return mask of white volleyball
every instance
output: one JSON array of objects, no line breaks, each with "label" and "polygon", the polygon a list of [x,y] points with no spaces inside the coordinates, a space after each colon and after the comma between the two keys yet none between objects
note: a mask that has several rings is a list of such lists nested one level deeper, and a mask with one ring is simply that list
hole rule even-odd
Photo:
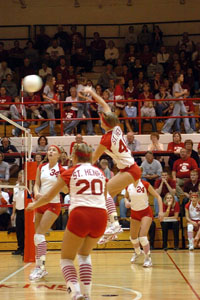
[{"label": "white volleyball", "polygon": [[23,83],[22,82],[23,86],[23,87],[26,92],[35,92],[39,91],[42,87],[43,83],[41,77],[37,75],[29,75],[25,77],[24,76]]}]

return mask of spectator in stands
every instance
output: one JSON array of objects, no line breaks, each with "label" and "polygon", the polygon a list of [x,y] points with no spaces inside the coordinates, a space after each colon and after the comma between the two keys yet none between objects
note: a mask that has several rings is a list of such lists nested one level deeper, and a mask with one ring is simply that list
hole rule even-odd
[{"label": "spectator in stands", "polygon": [[200,42],[197,42],[195,47],[195,51],[192,53],[192,57],[191,58],[193,62],[198,58],[200,57]]},{"label": "spectator in stands", "polygon": [[[10,221],[10,214],[8,212],[8,208],[6,207],[0,207],[0,231],[6,231],[8,228]],[[9,194],[6,192],[2,191],[1,187],[0,189],[0,205],[8,205],[9,203]],[[0,182],[1,185],[3,183],[1,182]]]},{"label": "spectator in stands", "polygon": [[167,152],[168,151],[172,151],[173,153],[174,154],[170,154],[170,157],[168,163],[171,170],[173,169],[173,165],[176,160],[180,158],[180,150],[185,147],[184,143],[182,142],[181,141],[182,138],[180,133],[178,132],[174,132],[173,135],[173,141],[168,144]]},{"label": "spectator in stands", "polygon": [[81,39],[83,39],[82,34],[79,32],[77,32],[77,26],[76,25],[72,25],[71,28],[70,27],[72,33],[70,37],[72,42],[75,35],[79,37]]},{"label": "spectator in stands", "polygon": [[138,75],[141,70],[143,72],[144,71],[144,67],[141,63],[140,58],[136,58],[135,61],[136,62],[132,65],[131,66],[129,65],[130,66],[130,70],[132,73],[133,78],[137,78]]},{"label": "spectator in stands", "polygon": [[77,134],[75,138],[75,141],[72,142],[70,146],[70,152],[69,152],[71,156],[73,149],[74,145],[77,144],[85,143],[86,145],[86,143],[83,139],[82,135],[81,134]]},{"label": "spectator in stands", "polygon": [[94,38],[90,45],[90,49],[92,58],[92,60],[104,60],[104,53],[106,48],[106,44],[105,41],[101,38],[99,32],[94,32],[93,37],[94,35]]},{"label": "spectator in stands", "polygon": [[144,72],[142,71],[141,70],[138,74],[137,78],[135,78],[133,83],[135,88],[136,99],[137,98],[139,98],[139,95],[143,93],[143,89],[145,82],[146,84],[146,79],[144,77]]},{"label": "spectator in stands", "polygon": [[77,72],[81,72],[85,71],[88,72],[90,71],[92,67],[92,63],[89,58],[87,50],[83,41],[78,35],[74,35],[73,40],[71,54],[72,52],[71,59],[71,63],[74,67]]},{"label": "spectator in stands", "polygon": [[56,73],[61,73],[62,75],[62,79],[65,80],[67,79],[68,75],[68,68],[67,66],[65,57],[63,56],[64,57],[60,57],[59,64],[56,68],[54,73],[55,73],[56,76],[58,74]]},{"label": "spectator in stands", "polygon": [[[148,145],[148,149],[146,150],[151,151],[164,151],[164,147],[163,144],[159,143],[159,134],[157,132],[153,132],[152,134],[151,132],[150,138],[152,142],[152,143]],[[155,156],[155,160],[156,159],[161,163],[162,167],[163,169],[165,165],[164,159],[160,156]]]},{"label": "spectator in stands", "polygon": [[44,80],[46,80],[46,78],[48,75],[52,75],[52,68],[49,67],[47,62],[45,60],[42,64],[42,68],[40,69],[39,70],[39,76]]},{"label": "spectator in stands", "polygon": [[63,111],[63,116],[62,114],[64,129],[64,134],[69,135],[67,132],[67,130],[70,125],[73,121],[68,119],[76,118],[76,110],[75,112],[72,108],[72,104],[71,103],[67,103],[64,108]]},{"label": "spectator in stands", "polygon": [[64,168],[64,169],[68,169],[69,159],[67,152],[63,151],[61,153],[60,160],[61,166],[65,167]]},{"label": "spectator in stands", "polygon": [[78,101],[77,98],[77,91],[75,87],[71,87],[70,90],[70,96],[66,97],[65,102],[68,102],[72,104],[72,105],[71,109],[75,111],[76,112],[78,111],[77,104],[76,102]]},{"label": "spectator in stands", "polygon": [[[28,119],[30,118],[33,119],[37,118],[40,119],[44,119],[44,117],[42,115],[41,108],[41,104],[37,102],[41,102],[41,98],[39,94],[35,93],[33,93],[29,92],[24,98],[24,103],[29,102],[33,102],[26,105],[26,108]],[[33,122],[34,124],[36,123],[34,122]]]},{"label": "spectator in stands", "polygon": [[125,35],[125,48],[127,52],[127,49],[129,45],[133,45],[136,46],[137,42],[137,36],[135,32],[134,31],[134,25],[133,27],[132,25],[128,27],[128,31]]},{"label": "spectator in stands", "polygon": [[26,57],[25,57],[23,61],[23,65],[20,65],[19,72],[19,76],[20,78],[24,78],[25,76],[34,74],[36,73],[30,62],[30,59]]},{"label": "spectator in stands", "polygon": [[154,75],[154,77],[152,83],[151,82],[152,86],[153,94],[155,94],[159,92],[160,87],[162,83],[162,81],[161,74],[158,72],[157,71]]},{"label": "spectator in stands", "polygon": [[[195,114],[195,108],[193,102],[194,101],[186,100],[185,99],[184,103],[187,113],[190,116],[194,116]],[[194,118],[189,118],[189,122],[191,127],[194,132],[196,131],[196,119]],[[176,120],[176,129],[177,131],[181,131],[181,124],[182,118],[181,120],[180,118]],[[189,89],[187,89],[188,91],[187,97],[190,98],[190,93]]]},{"label": "spectator in stands", "polygon": [[143,161],[141,165],[142,171],[142,179],[149,182],[152,186],[154,186],[155,180],[161,177],[162,170],[162,166],[161,166],[160,162],[155,159],[153,154],[151,151],[147,151],[145,156],[145,160]]},{"label": "spectator in stands", "polygon": [[149,99],[154,99],[154,97],[150,90],[150,86],[149,82],[144,82],[143,85],[142,89],[142,93],[140,94],[139,95],[139,99],[143,100],[141,99],[147,100],[147,99],[151,100]]},{"label": "spectator in stands", "polygon": [[13,196],[13,211],[11,217],[11,221],[14,221],[16,216],[16,230],[18,247],[17,250],[13,251],[12,254],[15,255],[24,255],[24,200],[25,202],[24,195],[24,189],[18,187],[21,185],[24,185],[24,172],[22,169],[18,174],[18,178],[16,186],[14,189]]},{"label": "spectator in stands", "polygon": [[8,51],[4,49],[4,43],[2,42],[0,42],[0,62],[5,61],[7,61],[9,56],[9,52]]},{"label": "spectator in stands", "polygon": [[150,46],[152,42],[152,36],[148,29],[148,27],[145,23],[142,28],[142,30],[138,36],[138,43],[140,47],[140,49],[143,49],[143,46],[146,45]]},{"label": "spectator in stands", "polygon": [[[141,109],[141,117],[155,117],[156,115],[155,110],[151,101],[144,101],[144,103]],[[143,124],[146,123],[151,123],[152,127],[152,131],[155,132],[157,131],[156,119],[148,118],[150,119],[142,119],[141,122],[141,126],[143,131]]]},{"label": "spectator in stands", "polygon": [[162,101],[156,101],[155,104],[156,115],[159,116],[167,116],[170,110],[170,106],[169,108],[171,102],[165,101],[165,99],[171,99],[172,97],[169,92],[168,92],[163,84],[161,84],[159,90],[159,92],[155,95],[155,99],[160,100]]},{"label": "spectator in stands", "polygon": [[188,32],[184,32],[181,39],[178,42],[177,47],[180,52],[183,48],[183,46],[184,46],[187,53],[191,54],[194,50],[194,43],[189,37],[189,36]]},{"label": "spectator in stands", "polygon": [[145,70],[150,63],[151,63],[152,59],[152,53],[150,51],[149,45],[144,45],[143,51],[140,56],[141,63],[145,68]]},{"label": "spectator in stands", "polygon": [[139,156],[135,156],[136,155],[132,152],[136,152],[140,151],[140,142],[136,139],[135,138],[135,137],[133,132],[128,132],[126,137],[126,141],[127,147],[131,150],[132,154],[132,156],[134,156],[134,158],[137,164],[140,166],[142,162],[141,158]]},{"label": "spectator in stands", "polygon": [[[77,119],[82,118],[83,118],[83,114],[86,118],[91,118],[90,112],[89,109],[89,103],[84,103],[85,101],[90,99],[84,94],[82,90],[83,90],[84,86],[86,86],[87,82],[87,79],[84,77],[80,77],[79,79],[79,83],[77,89],[78,101],[82,101],[78,103],[77,104],[78,111],[77,115]],[[73,130],[81,121],[82,120],[73,120],[68,127],[65,134],[71,134]],[[93,128],[92,120],[88,120],[87,123],[87,134],[90,135],[94,135]]]},{"label": "spectator in stands", "polygon": [[198,192],[199,184],[200,181],[198,177],[198,170],[192,170],[190,173],[190,179],[185,182],[183,187],[184,195],[184,199],[182,201],[182,216],[185,216],[185,206],[188,202],[190,197],[190,194],[193,192]]},{"label": "spectator in stands", "polygon": [[9,54],[9,64],[12,69],[15,70],[15,68],[20,66],[22,64],[24,55],[24,51],[21,47],[20,49],[20,44],[18,40],[15,40],[14,43],[14,47],[10,49]]},{"label": "spectator in stands", "polygon": [[156,25],[153,27],[152,40],[152,44],[154,51],[157,51],[163,43],[162,39],[163,35],[163,33],[158,25]]},{"label": "spectator in stands", "polygon": [[0,181],[3,182],[8,182],[10,177],[9,164],[6,162],[2,160],[4,160],[4,156],[3,152],[0,152]]},{"label": "spectator in stands", "polygon": [[159,52],[157,54],[157,62],[162,65],[164,70],[166,70],[168,65],[170,55],[167,51],[165,46],[163,44],[160,48]]},{"label": "spectator in stands", "polygon": [[164,71],[163,66],[157,62],[157,58],[154,54],[152,57],[151,63],[147,66],[147,76],[149,80],[153,80],[154,78],[154,74],[156,73],[160,73],[162,75]]},{"label": "spectator in stands", "polygon": [[105,175],[108,180],[112,178],[114,175],[112,171],[111,171],[109,167],[108,160],[106,159],[101,159],[99,165],[100,169],[104,172]]},{"label": "spectator in stands", "polygon": [[128,84],[128,81],[132,79],[132,75],[128,68],[128,67],[125,63],[122,68],[123,68],[121,75],[121,77],[124,77],[125,82],[125,86],[129,85]]},{"label": "spectator in stands", "polygon": [[186,71],[186,73],[184,79],[184,84],[189,91],[190,89],[190,93],[192,97],[193,96],[195,92],[195,83],[194,72],[192,67],[188,67]]},{"label": "spectator in stands", "polygon": [[[121,116],[125,118],[127,118],[127,115],[125,109],[126,102],[125,101],[121,102],[117,102],[120,100],[125,100],[124,87],[125,82],[124,77],[122,77],[117,80],[114,92],[114,96],[115,104],[114,102],[115,108],[115,113],[118,117]],[[132,129],[131,127],[128,119],[125,119],[125,124],[128,131],[132,131]]]},{"label": "spectator in stands", "polygon": [[5,87],[6,91],[6,95],[13,98],[17,96],[18,95],[18,91],[16,83],[13,81],[13,77],[12,74],[7,74],[6,79],[2,84],[1,87]]},{"label": "spectator in stands", "polygon": [[178,250],[179,246],[179,223],[178,218],[180,210],[180,208],[179,203],[175,200],[174,196],[169,193],[167,193],[164,198],[163,207],[163,211],[165,214],[165,216],[163,222],[161,222],[162,231],[163,239],[163,248],[165,251],[168,250],[168,244],[167,246],[168,240],[168,229],[172,229],[173,230],[174,238],[174,250]]},{"label": "spectator in stands", "polygon": [[113,73],[113,68],[112,64],[107,64],[106,67],[105,73],[104,71],[100,76],[98,80],[98,84],[102,86],[103,89],[108,89],[110,85],[110,81],[111,79],[115,81],[116,81],[117,77],[115,73],[114,71]]},{"label": "spectator in stands", "polygon": [[63,48],[65,50],[63,51],[67,51],[69,52],[70,47],[71,49],[71,40],[69,35],[66,31],[65,32],[63,27],[62,25],[58,25],[57,30],[57,32],[54,36],[54,40],[55,38],[58,42],[59,46]]},{"label": "spectator in stands", "polygon": [[117,59],[117,61],[116,65],[114,69],[115,74],[116,72],[117,77],[118,77],[122,76],[123,70],[123,66],[122,61],[119,57],[119,59]]},{"label": "spectator in stands", "polygon": [[67,82],[69,90],[71,87],[76,87],[77,83],[77,77],[74,71],[74,68],[71,64],[68,68]]},{"label": "spectator in stands", "polygon": [[[136,118],[137,116],[137,107],[134,106],[134,102],[130,101],[128,101],[126,106],[125,107],[125,111],[128,117],[131,118]],[[129,123],[131,127],[132,128],[133,128],[135,134],[137,134],[139,130],[138,123],[136,119],[129,119]],[[130,99],[132,99],[131,97]]]},{"label": "spectator in stands", "polygon": [[[186,204],[185,208],[185,212],[187,223],[187,231],[189,244],[188,246],[189,250],[194,250],[194,247],[197,246],[199,247],[200,227],[200,211],[199,194],[194,192],[193,191],[190,195],[190,202]],[[195,238],[194,237],[194,233],[196,233]]]},{"label": "spectator in stands", "polygon": [[9,68],[8,67],[7,61],[2,61],[0,64],[0,82],[1,82],[5,81],[8,74],[12,74],[12,70]]},{"label": "spectator in stands", "polygon": [[[5,136],[1,138],[1,142],[0,151],[1,152],[5,154],[6,153],[18,153],[18,152],[15,146],[11,144],[11,142],[9,138]],[[10,177],[11,177],[16,174],[16,173],[19,169],[19,167],[16,163],[16,159],[12,156],[7,156],[9,157],[5,157],[4,160],[6,162],[10,165]]]},{"label": "spectator in stands", "polygon": [[34,47],[34,45],[32,41],[30,39],[26,44],[26,46],[24,50],[24,53],[26,57],[30,59],[30,63],[33,65],[34,69],[37,69],[38,65],[38,63],[39,57],[38,52]]},{"label": "spectator in stands", "polygon": [[[129,99],[134,100],[136,97],[136,93],[135,88],[133,83],[133,79],[129,79],[128,81],[128,85],[125,91],[125,99]],[[136,106],[136,103],[133,102],[133,105]]]},{"label": "spectator in stands", "polygon": [[116,66],[116,61],[119,57],[119,50],[115,47],[115,43],[111,40],[109,41],[108,42],[108,46],[105,51],[104,57],[105,59],[105,63],[108,64],[108,63],[114,66],[115,64]]},{"label": "spectator in stands", "polygon": [[[43,90],[43,95],[44,103],[43,108],[47,115],[47,119],[55,119],[54,104],[58,103],[57,102],[57,100],[55,100],[54,86],[55,86],[55,78],[50,75],[47,76],[47,77],[45,86]],[[48,121],[44,122],[38,127],[35,129],[35,133],[40,134],[38,133],[49,125],[50,129],[50,135],[52,136],[56,136],[55,127],[55,120],[51,120],[53,121]],[[51,103],[45,104],[45,102],[52,102],[52,105]]]},{"label": "spectator in stands", "polygon": [[[161,179],[157,179],[155,182],[154,187],[157,192],[161,197],[163,200],[167,193],[169,193],[174,196],[175,196],[176,192],[176,181],[170,178],[168,172],[164,171],[161,174]],[[159,210],[157,200],[157,199],[154,198],[154,206],[155,214],[157,217]]]},{"label": "spectator in stands", "polygon": [[62,56],[64,56],[64,51],[62,47],[58,46],[58,42],[57,39],[53,39],[52,42],[52,46],[48,47],[46,51],[48,54],[49,52],[51,64],[52,67],[56,67],[59,61],[59,58]]},{"label": "spectator in stands", "polygon": [[194,79],[195,93],[198,94],[200,93],[200,84],[199,86],[200,78],[200,57],[198,57],[194,63],[193,67],[194,73]]},{"label": "spectator in stands", "polygon": [[36,49],[38,49],[40,55],[42,55],[46,50],[49,46],[50,42],[50,38],[45,32],[45,26],[41,25],[40,27],[39,25],[39,34],[36,35],[35,45]]},{"label": "spectator in stands", "polygon": [[135,64],[136,57],[135,50],[135,46],[131,44],[130,46],[129,44],[128,50],[127,54],[126,52],[123,59],[123,63],[128,65],[130,70],[132,65],[133,67],[134,62]]},{"label": "spectator in stands", "polygon": [[184,73],[186,72],[190,65],[190,62],[188,56],[187,58],[187,54],[185,50],[181,50],[183,51],[180,51],[179,56],[179,62],[181,66],[181,70],[182,69]]},{"label": "spectator in stands", "polygon": [[180,151],[180,158],[174,162],[172,173],[172,176],[173,180],[176,180],[176,189],[177,195],[178,197],[184,193],[182,189],[183,186],[187,179],[190,178],[190,174],[191,170],[198,169],[198,166],[195,160],[187,155],[187,150],[183,148]]},{"label": "spectator in stands", "polygon": [[[176,81],[174,85],[173,86],[173,97],[177,99],[183,99],[184,96],[188,94],[188,90],[183,90],[181,84],[183,83],[184,79],[184,78],[183,74],[178,74],[176,77]],[[183,100],[175,101],[175,103],[174,108],[172,116],[181,116],[179,115],[188,116],[186,108],[183,102]],[[161,132],[165,134],[165,133],[169,133],[172,128],[172,127],[176,120],[176,118],[170,118],[172,119],[168,119],[163,127]],[[192,133],[194,132],[190,125],[189,120],[188,118],[183,118],[184,125],[186,133]]]},{"label": "spectator in stands", "polygon": [[43,157],[43,155],[39,152],[37,152],[34,157],[34,161],[37,162],[37,166],[38,166],[42,163]]},{"label": "spectator in stands", "polygon": [[194,159],[197,163],[198,167],[200,167],[200,160],[198,154],[198,152],[194,150],[193,149],[193,141],[191,139],[187,139],[186,141],[185,139],[184,146],[185,144],[185,148],[187,151],[188,157],[190,157]]},{"label": "spectator in stands", "polygon": [[107,91],[109,96],[108,100],[114,100],[114,96],[115,84],[115,80],[114,79],[110,79],[109,82],[109,87],[105,90]]},{"label": "spectator in stands", "polygon": [[11,97],[7,95],[6,90],[6,88],[2,86],[0,89],[0,104],[5,104],[0,106],[0,111],[3,115],[7,117],[10,116],[10,111],[9,109],[12,102],[12,98]]},{"label": "spectator in stands", "polygon": [[[24,127],[24,128],[28,128],[29,127],[29,123],[26,121],[27,117],[25,106],[23,104],[19,104],[20,101],[21,103],[21,100],[19,96],[18,96],[14,98],[14,104],[11,105],[10,108],[11,119],[15,121],[18,124]],[[17,127],[15,127],[12,132],[14,136],[18,137],[21,134],[21,130]]]},{"label": "spectator in stands", "polygon": [[43,135],[39,137],[37,143],[37,145],[35,149],[35,152],[44,152],[46,153],[48,149],[48,140],[46,136]]},{"label": "spectator in stands", "polygon": [[55,91],[57,94],[59,98],[59,100],[64,101],[65,98],[68,93],[68,88],[66,80],[63,79],[61,71],[60,73],[59,71],[56,75]]}]

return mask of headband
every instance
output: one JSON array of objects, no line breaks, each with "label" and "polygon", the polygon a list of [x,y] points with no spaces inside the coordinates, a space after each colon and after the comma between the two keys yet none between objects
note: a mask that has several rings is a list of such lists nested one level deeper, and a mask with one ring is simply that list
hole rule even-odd
[{"label": "headband", "polygon": [[114,127],[110,125],[106,120],[103,114],[101,114],[102,121],[104,122],[107,127],[112,128]]},{"label": "headband", "polygon": [[59,147],[55,145],[50,145],[48,149],[51,147],[55,147],[58,151],[60,155],[61,153],[61,151]]},{"label": "headband", "polygon": [[91,153],[84,153],[79,151],[75,151],[75,154],[80,157],[88,157],[88,159],[91,155]]}]

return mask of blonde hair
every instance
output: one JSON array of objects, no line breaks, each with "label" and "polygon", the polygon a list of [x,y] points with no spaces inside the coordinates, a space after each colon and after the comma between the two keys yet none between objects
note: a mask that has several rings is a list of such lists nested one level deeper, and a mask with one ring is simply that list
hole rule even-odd
[{"label": "blonde hair", "polygon": [[105,165],[108,167],[108,160],[106,159],[101,159],[100,164],[100,166]]},{"label": "blonde hair", "polygon": [[78,143],[76,143],[73,148],[73,155],[75,154],[77,156],[78,160],[78,162],[92,162],[92,154],[93,150],[92,147],[84,143],[76,144]]},{"label": "blonde hair", "polygon": [[119,123],[119,119],[118,118],[113,112],[109,112],[105,113],[103,111],[102,116],[103,114],[103,119],[104,119],[106,123],[105,124],[105,125],[109,124],[108,125],[107,127],[113,128],[114,127]]},{"label": "blonde hair", "polygon": [[172,196],[173,200],[172,207],[173,209],[176,203],[174,196],[170,193],[167,193],[164,198],[163,202],[166,206],[167,204],[167,203],[166,199],[168,195]]}]

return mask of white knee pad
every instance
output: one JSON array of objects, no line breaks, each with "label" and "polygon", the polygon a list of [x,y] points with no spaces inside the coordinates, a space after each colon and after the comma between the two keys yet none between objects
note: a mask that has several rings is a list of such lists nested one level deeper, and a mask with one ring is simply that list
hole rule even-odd
[{"label": "white knee pad", "polygon": [[139,239],[138,238],[134,239],[133,240],[130,236],[130,241],[131,241],[133,245],[138,244],[139,244]]},{"label": "white knee pad", "polygon": [[140,244],[141,244],[143,248],[145,246],[148,245],[149,242],[147,236],[143,236],[145,237],[139,237]]},{"label": "white knee pad", "polygon": [[91,255],[86,256],[80,255],[78,253],[78,257],[79,265],[86,264],[90,264],[91,266]]},{"label": "white knee pad", "polygon": [[194,227],[193,224],[187,224],[187,231],[189,232],[193,232]]},{"label": "white knee pad", "polygon": [[37,246],[41,243],[45,241],[46,241],[45,238],[45,236],[41,234],[34,234],[34,242],[35,246]]}]

